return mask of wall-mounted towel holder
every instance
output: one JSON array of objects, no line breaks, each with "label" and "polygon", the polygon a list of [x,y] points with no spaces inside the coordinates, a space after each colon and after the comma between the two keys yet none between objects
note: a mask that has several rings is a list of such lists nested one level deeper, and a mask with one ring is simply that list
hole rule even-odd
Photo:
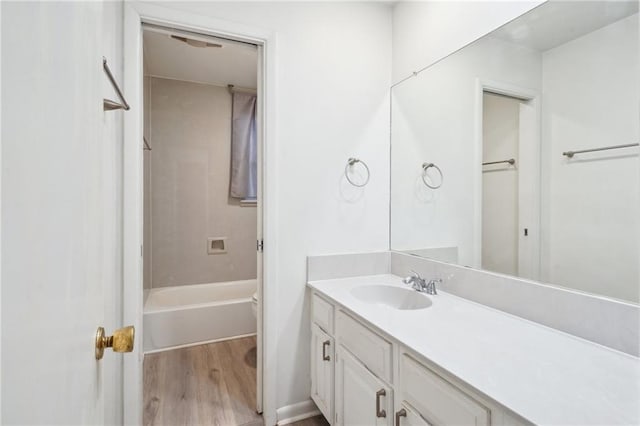
[{"label": "wall-mounted towel holder", "polygon": [[117,83],[107,63],[107,59],[103,56],[103,69],[112,85],[118,96],[121,102],[121,103],[116,102],[112,100],[104,98],[103,101],[103,110],[106,111],[122,109],[127,111],[131,108],[125,99],[120,88]]},{"label": "wall-mounted towel holder", "polygon": [[[423,171],[421,176],[423,183],[429,188],[433,189],[437,189],[441,187],[443,182],[443,174],[441,170],[437,165],[433,163],[428,163],[426,162],[422,164],[422,166]],[[434,168],[438,173],[440,176],[440,183],[437,185],[433,185],[427,182],[428,181],[424,178],[427,176],[427,172],[429,168]]]},{"label": "wall-mounted towel holder", "polygon": [[[350,184],[357,187],[363,187],[367,185],[369,181],[370,177],[370,171],[366,163],[361,160],[357,158],[349,158],[344,170],[345,177]],[[364,166],[366,173],[366,177],[363,183],[357,183],[352,180],[349,175],[350,175],[349,171],[356,163],[360,163]]]}]

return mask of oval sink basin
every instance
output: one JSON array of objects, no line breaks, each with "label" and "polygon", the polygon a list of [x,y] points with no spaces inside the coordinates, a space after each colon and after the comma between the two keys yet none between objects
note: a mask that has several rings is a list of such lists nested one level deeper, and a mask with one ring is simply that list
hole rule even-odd
[{"label": "oval sink basin", "polygon": [[431,299],[415,290],[392,286],[384,285],[366,285],[353,288],[350,293],[359,300],[366,303],[383,305],[400,310],[414,310],[427,308],[432,305]]}]

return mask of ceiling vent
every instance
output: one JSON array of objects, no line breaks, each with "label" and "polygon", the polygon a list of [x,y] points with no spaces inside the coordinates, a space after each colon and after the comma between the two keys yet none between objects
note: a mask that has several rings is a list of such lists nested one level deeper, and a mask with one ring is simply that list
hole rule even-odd
[{"label": "ceiling vent", "polygon": [[175,35],[170,35],[171,38],[176,40],[181,41],[193,47],[202,48],[206,48],[210,47],[217,48],[222,48],[224,45],[197,40]]}]

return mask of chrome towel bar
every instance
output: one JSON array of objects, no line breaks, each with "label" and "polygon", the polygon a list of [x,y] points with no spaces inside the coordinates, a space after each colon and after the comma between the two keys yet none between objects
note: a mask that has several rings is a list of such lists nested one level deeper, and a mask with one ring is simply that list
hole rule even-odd
[{"label": "chrome towel bar", "polygon": [[567,156],[568,158],[572,158],[576,154],[592,152],[608,150],[617,149],[623,148],[636,147],[640,145],[639,143],[630,143],[632,144],[627,144],[610,146],[598,148],[589,149],[573,151],[567,151],[562,153],[563,156]]},{"label": "chrome towel bar", "polygon": [[121,103],[116,102],[109,99],[103,98],[103,110],[106,111],[121,109],[125,110],[129,110],[130,106],[125,99],[107,63],[107,59],[103,56],[103,67],[104,71],[109,79],[119,98]]}]

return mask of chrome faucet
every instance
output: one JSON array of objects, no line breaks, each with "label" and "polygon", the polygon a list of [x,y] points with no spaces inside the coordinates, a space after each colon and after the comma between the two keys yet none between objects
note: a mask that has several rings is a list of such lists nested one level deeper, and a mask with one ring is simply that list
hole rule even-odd
[{"label": "chrome faucet", "polygon": [[406,285],[411,285],[413,289],[419,292],[423,292],[432,295],[437,295],[436,283],[441,283],[443,279],[432,279],[428,281],[428,282],[424,279],[415,271],[411,270],[411,274],[402,280]]},{"label": "chrome faucet", "polygon": [[425,286],[426,285],[424,279],[420,277],[420,275],[416,272],[412,270],[411,271],[411,275],[410,275],[403,279],[403,283],[410,285],[417,291],[422,291],[422,290]]},{"label": "chrome faucet", "polygon": [[426,286],[425,292],[430,295],[437,295],[436,283],[442,283],[442,279],[438,278],[439,279],[433,279],[429,280]]}]

